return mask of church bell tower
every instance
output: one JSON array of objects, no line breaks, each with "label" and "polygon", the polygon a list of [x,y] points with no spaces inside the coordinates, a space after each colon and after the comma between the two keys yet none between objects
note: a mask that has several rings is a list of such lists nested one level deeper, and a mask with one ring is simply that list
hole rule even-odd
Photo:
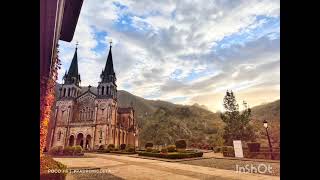
[{"label": "church bell tower", "polygon": [[116,77],[113,66],[112,50],[111,52],[112,46],[110,41],[110,47],[108,55],[107,60],[105,67],[100,76],[101,80],[99,83],[98,88],[98,96],[102,98],[110,98],[116,101],[117,99],[117,92]]},{"label": "church bell tower", "polygon": [[58,90],[60,90],[60,99],[65,98],[69,99],[72,98],[72,99],[75,98],[80,95],[81,91],[80,82],[81,82],[80,75],[78,72],[78,67],[77,48],[78,50],[77,46],[76,46],[74,55],[70,66],[68,72],[67,71],[63,77],[63,81],[62,88]]}]

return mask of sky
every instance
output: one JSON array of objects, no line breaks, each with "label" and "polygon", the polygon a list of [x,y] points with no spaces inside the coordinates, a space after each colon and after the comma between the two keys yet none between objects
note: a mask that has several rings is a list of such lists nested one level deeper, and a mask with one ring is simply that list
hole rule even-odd
[{"label": "sky", "polygon": [[58,82],[62,83],[62,77],[69,67],[74,53],[76,42],[79,42],[78,49],[78,60],[82,86],[97,86],[100,79],[100,74],[106,63],[110,39],[112,39],[112,49],[114,65],[117,78],[118,90],[125,90],[135,95],[154,100],[158,99],[180,104],[191,105],[195,103],[207,106],[212,112],[223,111],[223,98],[227,90],[233,90],[239,104],[246,100],[250,107],[280,99],[280,0],[201,0],[197,1],[183,0],[84,0],[78,22],[72,42],[59,41],[59,56],[62,62]]}]

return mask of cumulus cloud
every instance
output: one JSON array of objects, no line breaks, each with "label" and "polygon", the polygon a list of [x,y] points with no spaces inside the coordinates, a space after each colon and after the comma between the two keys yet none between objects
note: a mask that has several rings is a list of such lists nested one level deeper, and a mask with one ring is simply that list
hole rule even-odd
[{"label": "cumulus cloud", "polygon": [[108,45],[109,39],[113,39],[113,48],[114,66],[117,76],[119,89],[124,89],[136,95],[147,98],[167,100],[175,103],[190,104],[196,103],[205,105],[214,111],[221,110],[221,102],[226,89],[233,89],[238,97],[247,100],[250,105],[256,105],[266,101],[279,98],[279,65],[280,61],[279,44],[279,15],[280,9],[279,0],[216,0],[212,1],[170,0],[161,1],[139,0],[115,0],[109,1],[91,0],[84,1],[74,38],[72,43],[60,42],[60,56],[63,66],[59,73],[60,79],[69,66],[74,52],[75,41],[79,41],[78,55],[79,59],[79,69],[82,79],[82,85],[97,85],[101,71],[107,59]]}]

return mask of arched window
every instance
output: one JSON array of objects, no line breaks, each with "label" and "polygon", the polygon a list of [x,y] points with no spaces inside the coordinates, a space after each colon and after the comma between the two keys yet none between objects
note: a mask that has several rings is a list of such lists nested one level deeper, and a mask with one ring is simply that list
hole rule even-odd
[{"label": "arched window", "polygon": [[101,95],[104,95],[104,86],[102,86],[102,91]]},{"label": "arched window", "polygon": [[102,139],[102,130],[100,130],[100,137],[98,138]]},{"label": "arched window", "polygon": [[109,95],[109,86],[107,86],[107,95]]}]

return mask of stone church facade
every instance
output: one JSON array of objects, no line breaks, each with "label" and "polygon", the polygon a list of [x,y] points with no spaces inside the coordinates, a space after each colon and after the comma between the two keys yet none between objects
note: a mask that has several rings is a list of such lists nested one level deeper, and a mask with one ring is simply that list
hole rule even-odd
[{"label": "stone church facade", "polygon": [[117,102],[117,93],[116,76],[114,71],[112,54],[111,49],[111,44],[106,64],[104,69],[100,75],[101,81],[98,82],[97,91],[91,90],[91,86],[84,88],[79,85],[81,80],[78,71],[78,66],[77,47],[69,69],[65,74],[63,78],[64,82],[59,90],[59,97],[56,103],[54,115],[54,124],[52,129],[49,147],[60,146],[70,146],[79,145],[88,150],[95,150],[101,145],[114,144],[116,148],[119,148],[120,144],[128,144],[138,146],[138,131],[134,116],[134,111],[133,107],[118,107]]}]

